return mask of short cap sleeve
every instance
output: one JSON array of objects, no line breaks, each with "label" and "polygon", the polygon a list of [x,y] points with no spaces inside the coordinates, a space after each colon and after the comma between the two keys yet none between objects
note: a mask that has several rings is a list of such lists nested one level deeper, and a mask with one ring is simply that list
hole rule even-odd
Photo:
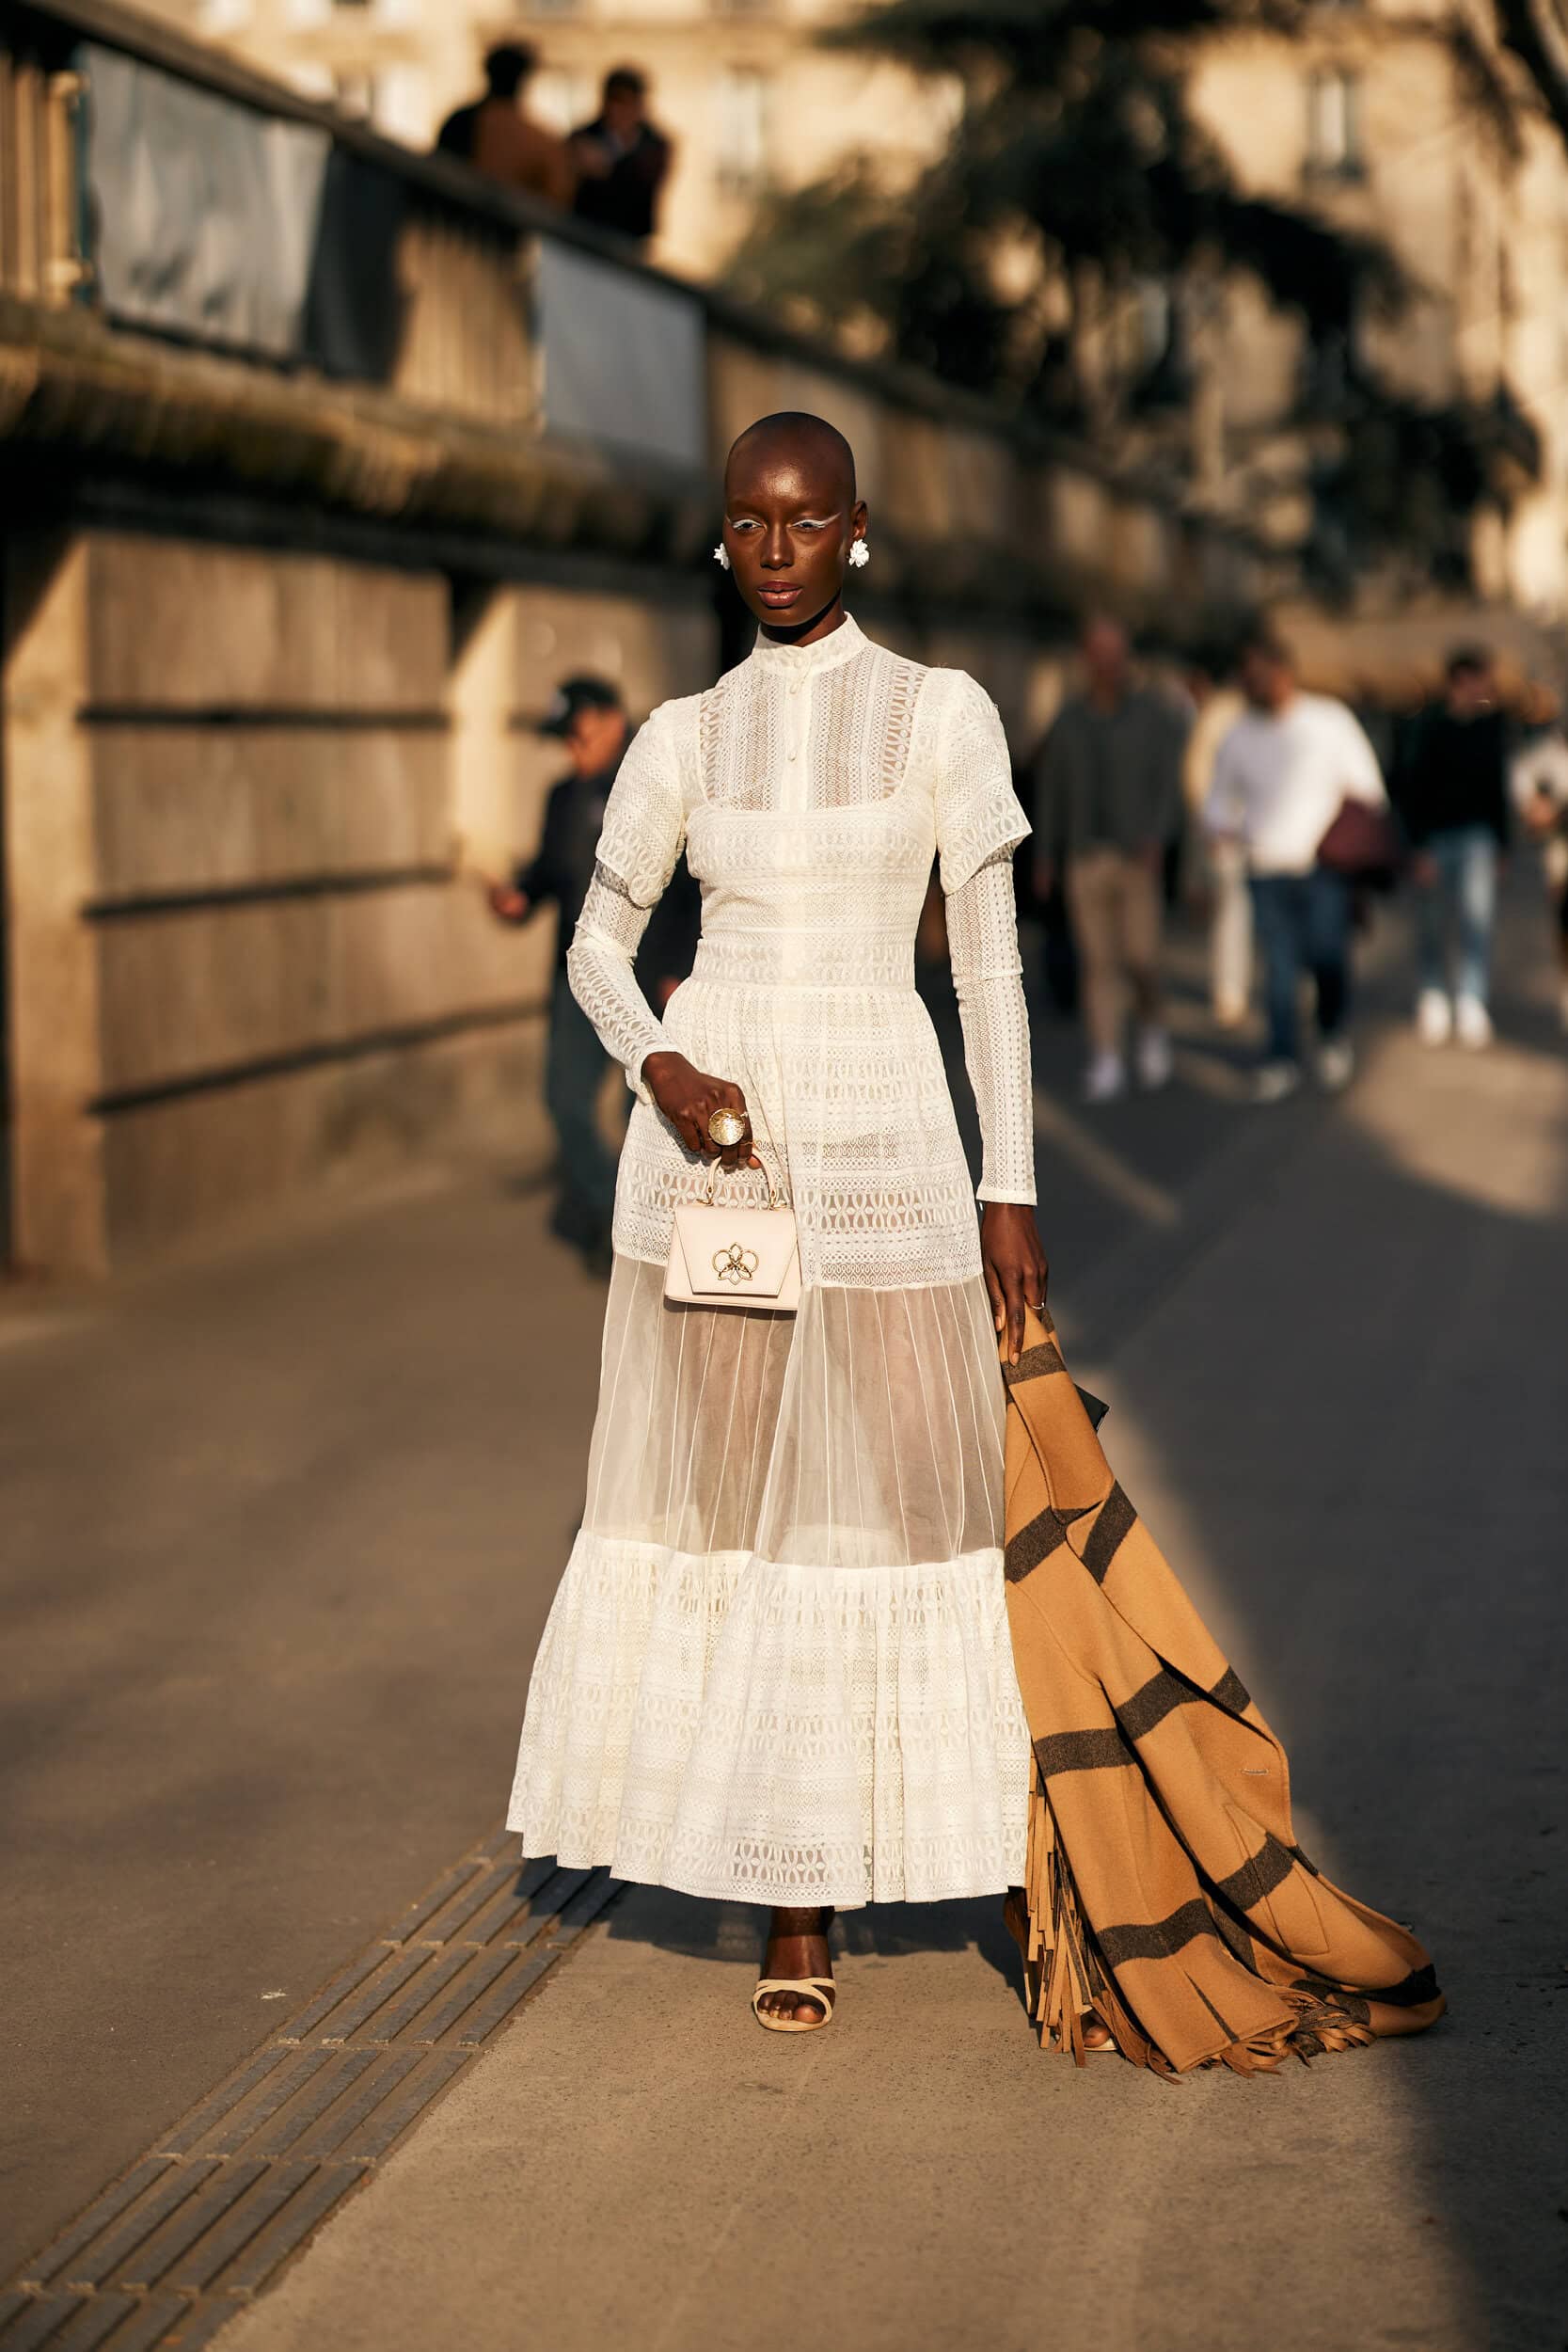
[{"label": "short cap sleeve", "polygon": [[660,705],[638,732],[626,753],[609,795],[596,853],[597,865],[608,880],[636,905],[650,908],[662,897],[680,855],[685,836],[685,810],[677,732],[678,704]]},{"label": "short cap sleeve", "polygon": [[967,673],[944,673],[949,696],[941,732],[935,802],[940,879],[944,895],[958,889],[989,859],[1014,847],[1033,830],[1014,789],[1010,756],[1001,716],[990,696]]}]

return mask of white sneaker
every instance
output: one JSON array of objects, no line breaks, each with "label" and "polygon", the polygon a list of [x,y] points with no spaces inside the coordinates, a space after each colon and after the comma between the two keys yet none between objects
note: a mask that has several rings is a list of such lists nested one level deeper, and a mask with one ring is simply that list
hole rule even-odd
[{"label": "white sneaker", "polygon": [[1256,1104],[1268,1104],[1282,1101],[1295,1092],[1301,1084],[1301,1073],[1295,1062],[1280,1060],[1265,1064],[1255,1072],[1252,1082],[1252,1099]]},{"label": "white sneaker", "polygon": [[1328,1092],[1338,1092],[1348,1086],[1354,1074],[1355,1065],[1354,1049],[1348,1041],[1337,1039],[1325,1041],[1319,1048],[1315,1062],[1316,1075],[1321,1086]]},{"label": "white sneaker", "polygon": [[1461,995],[1456,1006],[1455,1025],[1459,1041],[1465,1046],[1473,1050],[1484,1049],[1493,1040],[1493,1026],[1487,1008],[1478,997]]},{"label": "white sneaker", "polygon": [[1082,1091],[1084,1100],[1089,1104],[1102,1104],[1119,1097],[1126,1091],[1127,1078],[1125,1067],[1119,1055],[1101,1051],[1094,1056],[1085,1075]]},{"label": "white sneaker", "polygon": [[1449,1041],[1452,1026],[1452,1013],[1449,998],[1441,989],[1423,989],[1418,998],[1416,1012],[1416,1024],[1418,1034],[1422,1043],[1432,1047],[1441,1046]]},{"label": "white sneaker", "polygon": [[1141,1085],[1150,1090],[1161,1089],[1169,1082],[1173,1073],[1173,1052],[1168,1033],[1162,1027],[1149,1025],[1139,1031],[1136,1049],[1137,1074]]}]

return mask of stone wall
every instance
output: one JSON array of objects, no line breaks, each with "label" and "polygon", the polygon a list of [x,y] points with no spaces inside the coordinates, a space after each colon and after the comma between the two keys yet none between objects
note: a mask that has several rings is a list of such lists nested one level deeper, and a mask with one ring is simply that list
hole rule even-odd
[{"label": "stone wall", "polygon": [[9,551],[5,776],[15,1151],[13,1252],[23,1265],[94,1272],[289,1194],[364,1178],[408,1158],[498,1137],[520,1168],[543,1168],[550,1152],[540,1103],[544,1006],[552,966],[553,917],[510,931],[489,917],[477,881],[531,846],[560,752],[529,732],[562,669],[591,665],[619,677],[635,710],[712,675],[714,623],[701,606],[499,584],[460,612],[441,574],[131,533],[87,532]]}]

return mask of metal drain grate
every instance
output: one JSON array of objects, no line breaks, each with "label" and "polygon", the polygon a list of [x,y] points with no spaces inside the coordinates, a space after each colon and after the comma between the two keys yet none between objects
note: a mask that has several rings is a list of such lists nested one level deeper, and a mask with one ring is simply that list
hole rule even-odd
[{"label": "metal drain grate", "polygon": [[574,1941],[622,1890],[610,1875],[501,1858],[516,1839],[499,1831],[476,1847],[218,2089],[182,2120],[0,2292],[0,2352],[194,2352],[255,2296],[459,2074]]}]

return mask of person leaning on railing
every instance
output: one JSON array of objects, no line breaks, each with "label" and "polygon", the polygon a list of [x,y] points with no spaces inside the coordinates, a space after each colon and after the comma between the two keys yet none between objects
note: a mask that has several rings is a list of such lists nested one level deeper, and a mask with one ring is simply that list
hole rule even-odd
[{"label": "person leaning on railing", "polygon": [[672,165],[672,141],[646,119],[646,77],[635,67],[621,66],[606,75],[599,116],[572,133],[569,144],[577,179],[573,211],[584,221],[642,246],[656,231],[657,201]]},{"label": "person leaning on railing", "polygon": [[522,190],[565,211],[572,205],[577,172],[565,141],[528,115],[521,101],[539,61],[536,51],[529,44],[504,44],[492,49],[484,58],[485,95],[458,107],[441,123],[436,151],[462,160],[488,178]]}]

